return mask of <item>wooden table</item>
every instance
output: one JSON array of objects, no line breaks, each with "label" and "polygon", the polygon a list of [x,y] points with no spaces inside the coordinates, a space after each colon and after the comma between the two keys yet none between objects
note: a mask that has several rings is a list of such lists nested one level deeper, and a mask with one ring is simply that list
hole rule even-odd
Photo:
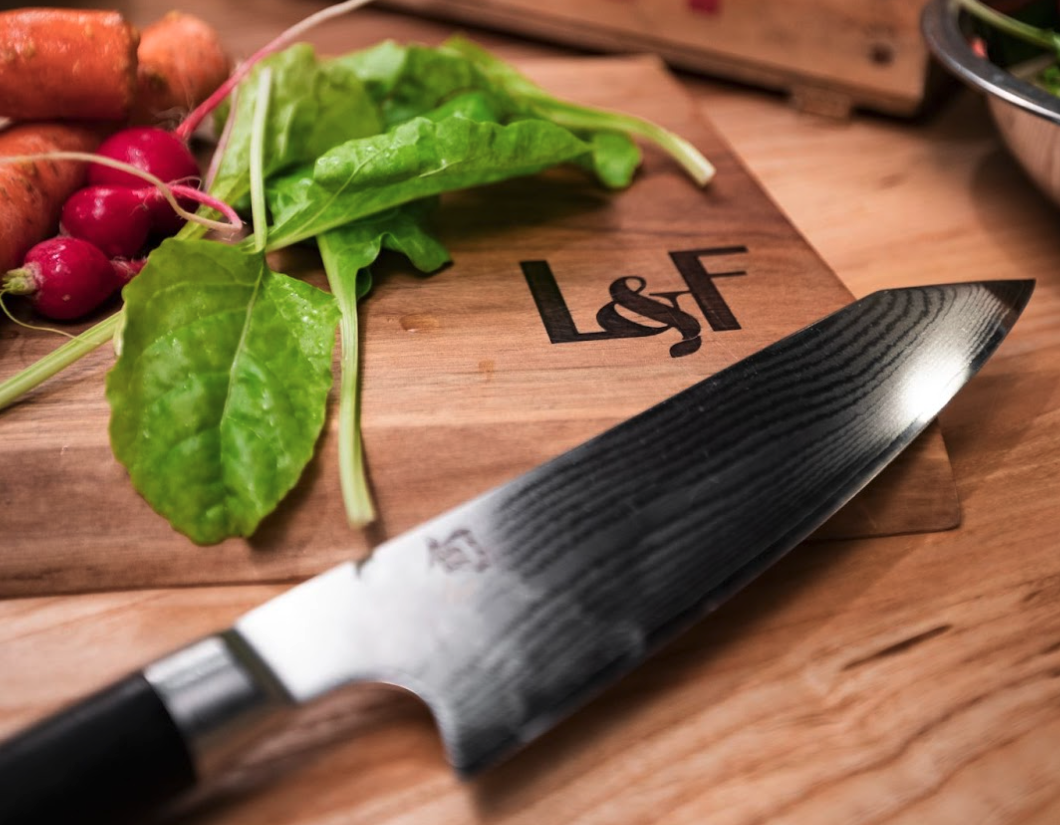
[{"label": "wooden table", "polygon": [[[779,97],[683,76],[705,114],[850,289],[859,296],[881,287],[994,277],[1035,277],[1039,284],[1029,309],[999,353],[946,410],[941,421],[963,508],[964,523],[953,531],[805,545],[704,623],[556,730],[480,780],[463,784],[450,774],[428,713],[411,698],[360,687],[309,711],[285,735],[263,746],[173,819],[185,823],[594,823],[1051,823],[1060,819],[1060,510],[1054,505],[1060,470],[1060,259],[1056,208],[1036,192],[1001,148],[979,99],[961,90],[941,110],[917,123],[861,115],[843,123],[800,114]],[[217,628],[283,588],[259,585],[120,592],[0,602],[0,736],[131,669]],[[218,24],[236,51],[247,50],[318,5],[270,0],[254,6],[219,1],[182,4]],[[367,10],[312,37],[325,50],[370,43],[384,36],[440,41],[448,27]],[[566,52],[484,33],[478,39],[512,57],[563,56]],[[153,19],[162,3],[125,4],[138,23]]]}]

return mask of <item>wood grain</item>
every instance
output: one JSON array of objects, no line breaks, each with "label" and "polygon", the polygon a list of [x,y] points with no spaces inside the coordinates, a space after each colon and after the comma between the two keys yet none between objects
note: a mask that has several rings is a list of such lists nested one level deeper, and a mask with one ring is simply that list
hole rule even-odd
[{"label": "wood grain", "polygon": [[[0,471],[6,551],[0,558],[0,595],[28,595],[140,587],[295,580],[370,551],[370,547],[538,464],[844,305],[852,296],[698,114],[693,103],[655,59],[527,62],[527,69],[547,87],[593,104],[619,106],[665,124],[695,142],[718,166],[717,180],[705,191],[692,185],[669,158],[647,146],[643,168],[631,189],[611,194],[567,169],[446,197],[438,214],[438,232],[454,255],[454,265],[426,279],[396,259],[376,269],[374,291],[363,304],[363,432],[371,483],[381,518],[369,531],[353,531],[346,525],[338,484],[336,398],[315,458],[294,492],[252,537],[201,549],[176,532],[138,496],[109,450],[103,377],[114,356],[104,347],[3,414]],[[609,301],[609,284],[620,278],[641,278],[648,293],[689,291],[671,255],[709,249],[691,264],[717,274],[716,289],[739,328],[714,330],[706,317],[688,317],[701,328],[699,351],[673,358],[670,348],[682,340],[675,330],[649,337],[551,343],[521,269],[527,261],[546,261],[579,331],[599,330],[594,314]],[[959,522],[959,508],[942,439],[937,428],[820,534],[832,537],[949,529]],[[12,374],[56,345],[51,336],[5,323],[0,332],[9,343],[0,353],[0,374]],[[275,268],[323,284],[317,254],[297,249],[274,256]],[[62,519],[54,518],[54,501],[63,501]]]},{"label": "wood grain", "polygon": [[[960,528],[944,532],[807,544],[701,626],[497,771],[464,785],[448,773],[430,718],[408,697],[357,688],[310,712],[168,821],[194,825],[368,825],[576,822],[584,825],[813,823],[817,825],[1052,825],[1060,819],[1060,578],[1060,507],[1060,282],[1056,208],[1040,197],[999,145],[979,100],[964,92],[933,118],[914,124],[864,117],[841,124],[801,115],[771,95],[685,78],[683,84],[787,215],[857,296],[887,286],[994,277],[1036,277],[1039,285],[1027,312],[997,355],[945,410],[942,425],[964,514]],[[256,586],[186,588],[0,601],[0,736],[86,691],[229,621],[280,588]],[[339,27],[325,33],[332,41],[413,31],[428,39],[442,34],[431,25],[374,12],[363,17],[355,35]],[[245,26],[248,40],[316,5],[266,2]],[[218,0],[204,9],[218,19],[242,19],[235,3]],[[505,48],[523,56],[543,49],[514,39]]]}]

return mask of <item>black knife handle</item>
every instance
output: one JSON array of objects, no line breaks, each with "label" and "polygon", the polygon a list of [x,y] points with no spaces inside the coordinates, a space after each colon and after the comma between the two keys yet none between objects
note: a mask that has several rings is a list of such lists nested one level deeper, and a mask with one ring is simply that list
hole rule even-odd
[{"label": "black knife handle", "polygon": [[195,771],[190,754],[172,718],[151,684],[139,673],[115,683],[0,745],[0,823],[7,825],[50,825],[125,822],[167,801],[195,784]]}]

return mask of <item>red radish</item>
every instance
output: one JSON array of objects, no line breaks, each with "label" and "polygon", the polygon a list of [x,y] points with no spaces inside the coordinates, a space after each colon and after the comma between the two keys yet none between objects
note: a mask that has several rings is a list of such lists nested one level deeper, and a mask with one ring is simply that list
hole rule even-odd
[{"label": "red radish", "polygon": [[[160,190],[152,189],[145,193],[145,202],[151,221],[151,229],[159,235],[166,237],[173,235],[187,222],[174,210]],[[187,211],[194,212],[196,208],[196,201],[187,197],[178,196],[177,200],[181,207]]]},{"label": "red radish", "polygon": [[[117,132],[104,140],[97,151],[99,155],[128,164],[151,174],[167,183],[196,181],[201,175],[198,164],[185,143],[172,133],[156,127],[130,127]],[[172,235],[183,225],[184,220],[176,214],[159,191],[146,199],[153,218],[154,229],[164,235]],[[144,181],[130,173],[97,163],[89,165],[88,178],[90,184],[104,184],[142,189]],[[194,209],[194,203],[182,198],[180,204],[190,211]]]},{"label": "red radish", "polygon": [[151,190],[135,189],[119,186],[96,185],[77,190],[66,202],[62,211],[60,227],[65,233],[93,244],[109,257],[133,258],[143,249],[152,226],[152,216],[145,198]]},{"label": "red radish", "polygon": [[127,284],[143,269],[146,264],[146,259],[138,259],[112,258],[111,263],[119,288]]},{"label": "red radish", "polygon": [[[169,131],[155,127],[132,127],[118,131],[102,142],[96,154],[125,163],[154,175],[165,182],[169,182],[199,177],[200,171],[197,162],[186,145]],[[144,184],[143,180],[130,173],[99,164],[90,164],[88,172],[89,183],[141,188]]]},{"label": "red radish", "polygon": [[115,290],[117,284],[111,263],[100,250],[87,241],[70,237],[58,237],[41,242],[30,249],[21,268],[11,270],[3,276],[0,293],[28,296],[37,311],[43,316],[57,320],[72,320],[87,314],[101,305]]}]

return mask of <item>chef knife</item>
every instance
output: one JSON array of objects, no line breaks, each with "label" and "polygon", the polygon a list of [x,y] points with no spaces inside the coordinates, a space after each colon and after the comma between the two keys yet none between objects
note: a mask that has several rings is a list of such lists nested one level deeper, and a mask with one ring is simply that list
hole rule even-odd
[{"label": "chef knife", "polygon": [[996,349],[1029,301],[1034,281],[1011,280],[886,290],[868,296],[699,383],[532,471],[382,545],[366,562],[341,564],[248,613],[231,628],[179,650],[13,738],[0,749],[0,823],[118,822],[174,797],[224,766],[286,710],[354,681],[400,684],[418,694],[432,710],[453,767],[466,776],[486,768],[544,731],[755,578],[823,523],[912,441]]}]

